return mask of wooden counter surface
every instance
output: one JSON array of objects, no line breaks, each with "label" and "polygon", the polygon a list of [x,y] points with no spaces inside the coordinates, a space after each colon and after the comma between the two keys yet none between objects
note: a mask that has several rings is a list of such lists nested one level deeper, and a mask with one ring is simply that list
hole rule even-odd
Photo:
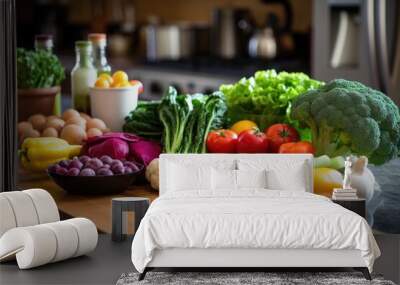
[{"label": "wooden counter surface", "polygon": [[147,184],[133,186],[124,192],[119,194],[92,196],[84,195],[75,195],[69,194],[63,190],[49,178],[44,177],[28,180],[30,181],[18,181],[17,186],[18,190],[22,190],[34,188],[41,188],[47,190],[54,198],[61,213],[71,217],[84,217],[92,220],[100,231],[107,233],[111,233],[111,199],[115,197],[124,197],[128,196],[143,197],[149,198],[152,201],[158,197],[158,192],[154,190]]}]

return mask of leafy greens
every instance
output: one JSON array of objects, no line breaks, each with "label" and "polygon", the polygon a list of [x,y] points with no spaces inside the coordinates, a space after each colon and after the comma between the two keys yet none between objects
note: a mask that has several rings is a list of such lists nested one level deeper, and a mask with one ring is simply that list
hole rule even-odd
[{"label": "leafy greens", "polygon": [[165,152],[170,153],[202,153],[206,152],[206,139],[209,131],[215,129],[223,128],[225,124],[225,114],[227,109],[222,92],[215,92],[209,95],[199,94],[190,95],[186,94],[179,95],[174,87],[169,87],[168,91],[164,96],[161,101],[141,102],[135,110],[131,112],[129,116],[125,118],[125,124],[123,128],[125,132],[132,132],[143,137],[156,139],[161,137]]},{"label": "leafy greens", "polygon": [[257,71],[254,76],[249,78],[243,78],[234,84],[227,85],[223,85],[219,88],[225,96],[228,109],[228,119],[230,124],[240,120],[247,119],[255,121],[258,125],[262,129],[274,123],[291,122],[290,116],[292,100],[301,94],[309,90],[315,89],[323,84],[319,81],[311,79],[304,73],[294,73],[282,72],[278,73],[274,70]]},{"label": "leafy greens", "polygon": [[163,126],[160,120],[159,115],[158,108],[159,110],[160,101],[139,101],[137,106],[135,110],[131,111],[129,115],[125,119],[125,123],[123,127],[123,131],[126,132],[133,133],[144,138],[160,141],[163,133]]},{"label": "leafy greens", "polygon": [[32,51],[21,48],[17,48],[17,83],[19,89],[36,88],[45,88],[59,86],[65,77],[64,69],[58,58],[54,55],[48,52],[42,50],[36,51]]}]

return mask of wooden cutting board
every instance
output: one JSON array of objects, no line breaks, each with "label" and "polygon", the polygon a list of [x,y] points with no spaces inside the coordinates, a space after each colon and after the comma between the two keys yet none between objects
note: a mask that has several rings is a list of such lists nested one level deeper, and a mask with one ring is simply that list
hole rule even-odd
[{"label": "wooden cutting board", "polygon": [[119,194],[91,196],[83,195],[73,195],[66,192],[57,185],[47,176],[37,177],[29,179],[20,179],[17,184],[17,190],[23,190],[33,188],[41,188],[47,190],[52,196],[54,198],[63,217],[84,217],[93,221],[96,225],[99,231],[107,233],[111,233],[111,199],[115,197],[144,197],[149,198],[151,202],[158,197],[158,192],[152,189],[149,184],[134,185],[124,192]]}]

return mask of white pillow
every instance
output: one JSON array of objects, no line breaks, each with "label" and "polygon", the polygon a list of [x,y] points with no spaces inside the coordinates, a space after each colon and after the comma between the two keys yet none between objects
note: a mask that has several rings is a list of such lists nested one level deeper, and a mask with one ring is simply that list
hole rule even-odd
[{"label": "white pillow", "polygon": [[237,189],[237,187],[236,170],[226,169],[218,169],[213,167],[212,170],[212,186],[213,190],[218,191],[220,190],[233,191]]},{"label": "white pillow", "polygon": [[270,169],[266,172],[267,174],[268,188],[274,190],[300,191],[306,192],[307,190],[308,181],[306,173],[306,163],[299,163],[298,164],[294,164],[289,168],[279,169],[281,168]]},{"label": "white pillow", "polygon": [[249,170],[253,171],[262,169],[266,169],[267,184],[267,188],[273,190],[302,191],[306,191],[311,188],[312,181],[309,181],[308,168],[309,167],[306,160],[293,160],[290,156],[285,158],[277,158],[265,160],[261,159],[240,159],[237,163],[239,170]]},{"label": "white pillow", "polygon": [[211,167],[203,166],[191,166],[173,163],[168,163],[168,170],[167,187],[168,191],[173,191],[202,190],[212,190],[211,177]]},{"label": "white pillow", "polygon": [[236,175],[237,187],[240,188],[266,188],[268,187],[267,180],[267,172],[264,168],[263,170],[236,170]]}]

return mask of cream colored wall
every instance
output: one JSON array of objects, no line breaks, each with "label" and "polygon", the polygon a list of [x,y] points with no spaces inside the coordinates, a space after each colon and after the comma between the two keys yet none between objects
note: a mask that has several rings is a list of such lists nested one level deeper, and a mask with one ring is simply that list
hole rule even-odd
[{"label": "cream colored wall", "polygon": [[[272,12],[276,13],[283,22],[284,16],[282,6],[275,4],[267,5],[258,0],[183,0],[133,0],[136,11],[136,17],[139,22],[145,22],[150,15],[156,15],[166,22],[183,21],[206,22],[211,23],[212,13],[213,9],[217,7],[244,7],[250,10],[258,24],[264,24],[267,13]],[[307,31],[311,24],[312,0],[291,0],[294,15],[293,22],[293,31]]]},{"label": "cream colored wall", "polygon": [[[283,10],[280,5],[275,4],[267,5],[258,0],[107,0],[101,1],[79,0],[72,0],[68,2],[69,4],[69,21],[73,23],[93,23],[94,18],[98,19],[99,13],[104,15],[100,18],[106,22],[108,19],[115,18],[115,15],[122,14],[118,12],[124,9],[126,5],[133,4],[135,8],[135,18],[138,23],[146,23],[149,16],[155,15],[159,17],[163,22],[168,23],[180,21],[199,22],[211,23],[212,12],[214,8],[230,6],[233,7],[244,7],[250,10],[258,24],[263,24],[268,12],[273,12],[277,14],[282,22],[284,18]],[[292,30],[302,32],[308,31],[311,25],[312,0],[290,0],[294,14]]]}]

